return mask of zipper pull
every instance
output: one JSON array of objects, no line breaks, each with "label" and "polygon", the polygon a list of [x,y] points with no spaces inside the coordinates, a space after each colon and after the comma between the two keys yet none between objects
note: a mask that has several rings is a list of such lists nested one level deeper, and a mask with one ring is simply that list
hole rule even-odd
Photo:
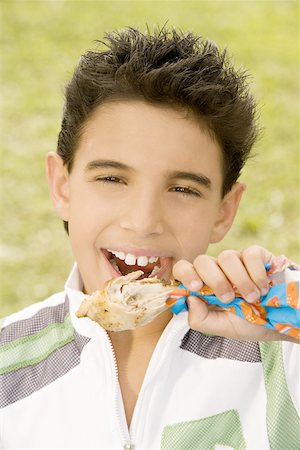
[{"label": "zipper pull", "polygon": [[123,447],[124,450],[134,450],[134,444],[133,444],[129,442],[127,443],[125,443],[125,445]]}]

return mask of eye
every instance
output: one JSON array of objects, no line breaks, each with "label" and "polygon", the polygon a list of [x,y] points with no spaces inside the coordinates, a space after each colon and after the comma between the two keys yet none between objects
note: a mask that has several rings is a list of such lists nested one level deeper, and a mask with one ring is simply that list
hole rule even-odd
[{"label": "eye", "polygon": [[185,187],[181,186],[178,186],[171,188],[184,196],[189,196],[202,197],[202,195],[197,191],[190,188]]},{"label": "eye", "polygon": [[104,177],[96,177],[95,181],[99,181],[103,183],[119,183],[124,181],[120,178],[115,176],[106,176]]}]

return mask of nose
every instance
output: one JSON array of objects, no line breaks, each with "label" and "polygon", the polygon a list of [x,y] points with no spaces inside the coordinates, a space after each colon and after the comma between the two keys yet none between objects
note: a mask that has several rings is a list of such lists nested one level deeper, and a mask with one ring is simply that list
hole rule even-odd
[{"label": "nose", "polygon": [[145,237],[156,234],[162,234],[164,230],[163,220],[163,208],[157,192],[147,189],[140,191],[127,202],[125,211],[121,218],[120,225],[123,229],[133,231],[138,236]]}]

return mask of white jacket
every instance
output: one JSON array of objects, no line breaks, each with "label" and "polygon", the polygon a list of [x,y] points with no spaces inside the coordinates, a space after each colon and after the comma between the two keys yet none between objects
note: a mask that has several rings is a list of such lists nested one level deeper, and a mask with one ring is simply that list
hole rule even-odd
[{"label": "white jacket", "polygon": [[75,314],[83,298],[81,278],[75,265],[64,291],[9,317],[4,321],[1,336],[0,399],[1,403],[0,430],[1,449],[35,450],[82,449],[160,449],[171,450],[256,449],[295,450],[299,448],[299,394],[297,390],[299,378],[299,346],[289,342],[256,343],[239,341],[205,335],[189,329],[186,312],[175,315],[164,331],[151,358],[136,405],[129,431],[127,427],[113,348],[107,333],[96,323],[87,318],[78,319]]}]

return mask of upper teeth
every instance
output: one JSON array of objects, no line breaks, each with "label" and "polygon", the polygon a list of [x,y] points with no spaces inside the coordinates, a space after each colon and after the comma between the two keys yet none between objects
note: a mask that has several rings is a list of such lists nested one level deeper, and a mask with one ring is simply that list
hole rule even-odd
[{"label": "upper teeth", "polygon": [[137,257],[134,255],[129,253],[125,254],[124,252],[113,251],[109,249],[107,249],[110,253],[114,254],[118,259],[125,260],[126,265],[132,265],[147,266],[149,262],[150,263],[154,263],[158,261],[159,257],[150,256],[152,257],[142,256]]}]

